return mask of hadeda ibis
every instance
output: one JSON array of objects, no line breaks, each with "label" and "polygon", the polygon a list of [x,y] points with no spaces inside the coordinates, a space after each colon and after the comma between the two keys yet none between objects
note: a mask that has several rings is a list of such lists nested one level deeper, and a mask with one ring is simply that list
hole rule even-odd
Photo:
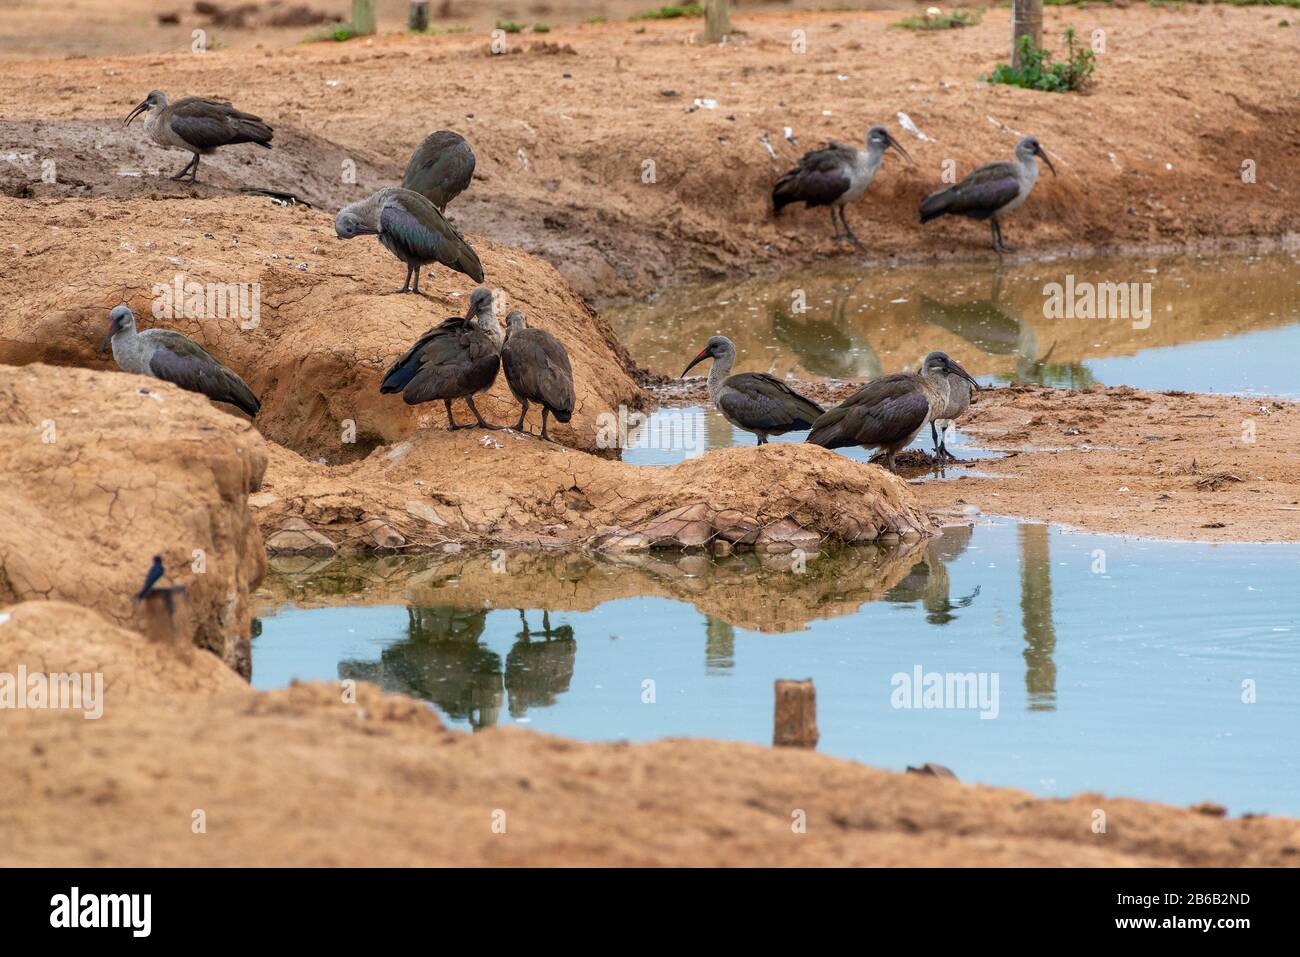
[{"label": "hadeda ibis", "polygon": [[474,250],[431,201],[418,193],[399,187],[385,187],[370,197],[343,208],[336,217],[336,234],[339,239],[350,239],[364,235],[375,235],[380,243],[408,267],[406,281],[399,293],[418,292],[420,268],[435,262],[468,276],[476,282],[483,282],[483,266]]},{"label": "hadeda ibis", "polygon": [[414,152],[405,170],[402,187],[425,196],[441,211],[445,211],[446,205],[470,185],[476,162],[475,154],[465,139],[453,131],[441,130],[429,135]]},{"label": "hadeda ibis", "polygon": [[902,373],[887,375],[867,383],[842,403],[826,412],[816,420],[806,441],[831,449],[855,446],[880,447],[885,451],[887,468],[896,473],[895,454],[912,441],[928,419],[941,416],[947,409],[951,396],[951,381],[953,377],[965,378],[972,386],[974,381],[957,362],[942,352],[932,352],[926,358],[920,374]]},{"label": "hadeda ibis", "polygon": [[[795,168],[784,174],[773,187],[772,197],[775,214],[779,216],[783,206],[802,201],[806,208],[829,205],[835,240],[847,239],[857,244],[858,239],[845,218],[844,205],[859,198],[866,190],[879,170],[885,150],[892,147],[910,162],[914,162],[908,153],[892,136],[883,125],[871,126],[867,134],[865,150],[833,142],[824,148],[806,153]],[[839,232],[842,221],[845,233]]]},{"label": "hadeda ibis", "polygon": [[252,143],[270,150],[274,130],[259,117],[242,111],[227,102],[192,96],[183,98],[170,105],[164,91],[154,90],[125,117],[124,125],[129,125],[136,116],[145,113],[144,126],[148,137],[163,148],[187,151],[193,154],[188,165],[171,179],[182,180],[188,172],[191,183],[197,181],[197,170],[201,156],[211,154],[219,147],[244,143]]},{"label": "hadeda ibis", "polygon": [[1055,176],[1054,166],[1036,137],[1028,136],[1020,141],[1015,150],[1015,160],[994,162],[980,167],[952,186],[933,192],[921,202],[920,221],[924,223],[945,215],[961,215],[978,220],[990,220],[993,248],[997,252],[1011,251],[1003,243],[1000,218],[1022,204],[1034,187],[1039,173],[1036,157],[1041,157]]},{"label": "hadeda ibis", "polygon": [[726,336],[713,336],[682,373],[682,377],[700,362],[712,357],[713,363],[708,379],[708,391],[711,400],[723,416],[736,427],[756,435],[758,445],[767,444],[768,436],[809,429],[823,411],[819,405],[792,389],[783,382],[766,373],[744,373],[730,375],[736,355],[735,345]]},{"label": "hadeda ibis", "polygon": [[256,416],[260,409],[260,402],[241,378],[194,341],[177,331],[155,327],[138,332],[134,313],[124,305],[111,310],[109,330],[100,347],[101,354],[110,350],[120,370],[170,382],[186,390],[201,393],[215,401],[231,404],[251,416]]},{"label": "hadeda ibis", "polygon": [[501,362],[511,391],[521,404],[520,417],[514,429],[525,432],[525,419],[530,402],[542,405],[541,438],[548,441],[547,420],[548,413],[561,423],[568,423],[571,419],[575,402],[573,374],[567,350],[559,340],[545,330],[528,327],[524,316],[519,310],[512,310],[507,317],[505,342],[501,350]]},{"label": "hadeda ibis", "polygon": [[450,430],[471,427],[458,425],[453,417],[451,401],[464,397],[480,428],[497,429],[502,427],[487,422],[474,405],[474,396],[489,389],[495,381],[499,370],[502,335],[490,288],[479,286],[472,292],[467,314],[448,318],[425,334],[387,370],[380,389],[381,394],[402,393],[404,402],[409,405],[438,400],[444,401]]}]

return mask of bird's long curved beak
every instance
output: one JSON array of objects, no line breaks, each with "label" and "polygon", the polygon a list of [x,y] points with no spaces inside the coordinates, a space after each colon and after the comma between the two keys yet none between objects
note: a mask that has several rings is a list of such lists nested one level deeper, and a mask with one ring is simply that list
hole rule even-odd
[{"label": "bird's long curved beak", "polygon": [[114,330],[110,325],[110,329],[101,342],[97,351],[99,355],[106,355],[110,350],[114,332]]},{"label": "bird's long curved beak", "polygon": [[895,138],[890,133],[886,132],[888,145],[900,153],[911,165],[915,166],[916,162]]},{"label": "bird's long curved beak", "polygon": [[134,118],[147,110],[149,105],[147,100],[143,101],[133,108],[124,121],[124,126],[130,124]]},{"label": "bird's long curved beak", "polygon": [[1046,152],[1040,145],[1035,150],[1036,154],[1041,157],[1055,177],[1058,174]]},{"label": "bird's long curved beak", "polygon": [[472,300],[468,308],[464,318],[467,323],[474,318],[476,311]]},{"label": "bird's long curved beak", "polygon": [[699,353],[685,369],[679,378],[684,378],[687,372],[688,372],[710,355],[708,348],[707,347]]},{"label": "bird's long curved beak", "polygon": [[950,370],[964,379],[975,389],[979,388],[977,381],[972,377],[968,373],[957,361],[950,359],[948,364]]}]

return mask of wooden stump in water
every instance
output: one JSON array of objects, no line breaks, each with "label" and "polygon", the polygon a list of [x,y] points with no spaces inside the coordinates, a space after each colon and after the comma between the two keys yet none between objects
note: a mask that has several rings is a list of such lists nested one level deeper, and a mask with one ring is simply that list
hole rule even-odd
[{"label": "wooden stump in water", "polygon": [[820,739],[816,721],[816,695],[812,679],[799,681],[778,679],[775,683],[775,713],[773,742],[775,746],[784,746],[814,748]]},{"label": "wooden stump in water", "polygon": [[144,633],[148,640],[178,648],[184,648],[190,644],[191,626],[188,590],[185,586],[154,588],[143,600],[143,609],[145,622]]}]

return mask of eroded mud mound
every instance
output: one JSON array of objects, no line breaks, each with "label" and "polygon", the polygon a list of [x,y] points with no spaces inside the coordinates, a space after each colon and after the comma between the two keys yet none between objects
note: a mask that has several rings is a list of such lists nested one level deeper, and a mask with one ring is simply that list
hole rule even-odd
[{"label": "eroded mud mound", "polygon": [[263,491],[249,499],[272,553],[330,554],[338,550],[429,549],[464,543],[504,543],[535,547],[584,545],[614,551],[707,546],[784,550],[815,547],[824,540],[854,543],[920,538],[933,530],[905,482],[879,468],[865,467],[827,450],[807,445],[773,445],[720,450],[669,468],[644,468],[611,461],[510,432],[492,433],[427,429],[394,446],[381,448],[359,463],[327,468],[275,447]]},{"label": "eroded mud mound", "polygon": [[144,610],[131,599],[141,587],[155,555],[162,555],[168,575],[163,584],[187,586],[194,643],[211,650],[242,675],[249,674],[250,613],[247,595],[264,573],[265,551],[246,504],[249,493],[259,487],[266,464],[265,443],[247,424],[210,406],[206,399],[164,383],[93,371],[36,365],[20,368],[0,366],[0,480],[5,490],[5,507],[0,512],[0,604],[46,598],[92,608],[123,627],[142,627]]},{"label": "eroded mud mound", "polygon": [[[210,199],[59,201],[0,200],[0,215],[16,224],[0,257],[0,289],[11,306],[0,317],[0,363],[45,362],[111,369],[111,360],[96,355],[111,307],[126,302],[135,310],[141,329],[158,323],[191,336],[242,376],[264,403],[256,425],[266,437],[308,456],[334,462],[361,458],[377,445],[399,440],[424,424],[446,425],[442,403],[407,407],[401,397],[378,394],[383,373],[424,331],[449,316],[465,313],[472,281],[445,269],[426,270],[420,295],[389,295],[401,286],[406,267],[371,240],[337,241],[330,213],[272,205],[270,200],[224,196]],[[471,236],[484,265],[487,283],[502,292],[502,307],[523,309],[531,325],[553,332],[569,349],[578,397],[572,423],[551,426],[557,440],[579,448],[596,448],[598,415],[645,405],[649,399],[632,378],[633,364],[607,324],[593,313],[549,265],[517,250]],[[479,409],[497,423],[514,422],[519,408],[502,375]],[[212,283],[241,297],[249,310],[225,308],[207,291]],[[190,310],[192,282],[200,287],[203,307]],[[540,429],[540,410],[532,409],[527,426]],[[457,402],[458,419],[473,421],[463,402]]]}]

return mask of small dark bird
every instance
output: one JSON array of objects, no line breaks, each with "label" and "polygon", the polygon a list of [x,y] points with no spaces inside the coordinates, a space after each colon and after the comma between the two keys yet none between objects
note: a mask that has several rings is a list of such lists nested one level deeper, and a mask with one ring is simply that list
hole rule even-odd
[{"label": "small dark bird", "polygon": [[441,211],[445,211],[446,205],[470,185],[476,163],[475,154],[465,139],[457,133],[442,130],[430,134],[414,152],[406,168],[402,187],[425,196]]},{"label": "small dark bird", "polygon": [[[791,203],[804,202],[806,208],[829,205],[835,240],[846,239],[858,244],[858,239],[845,219],[844,206],[863,195],[879,169],[886,149],[893,148],[915,166],[911,157],[882,125],[869,128],[866,139],[866,151],[834,142],[824,148],[806,153],[795,168],[784,174],[775,184],[772,194],[774,213],[779,216],[783,207]],[[840,221],[844,227],[844,234],[840,232]],[[835,214],[839,210],[839,223]]]},{"label": "small dark bird", "polygon": [[951,397],[951,377],[962,377],[972,385],[976,384],[960,365],[942,352],[932,352],[926,357],[921,374],[905,373],[887,375],[866,384],[842,403],[822,415],[813,425],[807,441],[830,449],[855,446],[880,447],[886,451],[886,462],[888,470],[896,473],[895,454],[910,443],[928,419],[933,419],[946,410]]},{"label": "small dark bird", "polygon": [[111,311],[109,331],[98,349],[102,355],[110,350],[120,370],[170,382],[186,390],[203,394],[215,401],[231,404],[253,417],[260,411],[260,402],[241,378],[194,341],[176,331],[154,327],[138,333],[133,312],[125,304]]},{"label": "small dark bird", "polygon": [[521,404],[521,412],[515,430],[525,431],[525,419],[530,401],[542,405],[541,439],[548,440],[547,415],[551,413],[561,424],[571,421],[575,400],[573,376],[569,357],[563,344],[548,331],[528,327],[521,311],[513,310],[507,316],[505,342],[501,350],[501,362],[511,391]]},{"label": "small dark bird", "polygon": [[162,556],[155,555],[142,588],[134,597],[136,603],[143,601],[158,582],[165,574]]},{"label": "small dark bird", "polygon": [[993,249],[998,252],[1011,251],[1003,244],[1000,218],[1022,204],[1035,185],[1039,171],[1035,157],[1041,157],[1055,177],[1055,169],[1036,137],[1029,136],[1020,141],[1015,150],[1015,161],[998,161],[979,167],[955,185],[933,192],[921,202],[920,221],[924,223],[944,215],[962,215],[973,219],[990,221]]},{"label": "small dark bird", "polygon": [[818,404],[798,393],[773,376],[763,373],[730,374],[736,355],[734,344],[725,336],[714,336],[682,373],[682,377],[700,362],[712,357],[713,363],[708,380],[709,397],[724,417],[735,426],[756,435],[758,445],[766,444],[769,436],[810,429],[823,411]]},{"label": "small dark bird", "polygon": [[413,191],[396,187],[385,187],[370,197],[347,206],[336,216],[336,234],[339,239],[349,239],[364,235],[375,235],[381,244],[408,267],[406,281],[399,293],[419,293],[419,275],[422,267],[435,262],[468,276],[476,282],[483,282],[483,268],[475,251],[429,199]]},{"label": "small dark bird", "polygon": [[128,114],[123,125],[128,125],[138,114],[145,113],[144,125],[147,135],[161,147],[192,152],[193,156],[189,164],[171,179],[181,180],[189,173],[191,182],[196,182],[200,156],[210,154],[219,147],[244,143],[252,143],[270,150],[274,130],[259,117],[236,109],[231,103],[198,97],[185,97],[170,105],[163,90],[154,90]]},{"label": "small dark bird", "polygon": [[480,428],[495,429],[503,428],[485,421],[474,404],[473,396],[492,387],[499,371],[502,334],[495,312],[492,290],[480,286],[472,292],[466,316],[448,318],[422,336],[415,345],[389,368],[381,384],[380,393],[387,394],[402,393],[404,402],[411,405],[440,399],[444,401],[450,430],[468,427],[458,425],[453,418],[451,400],[458,398],[465,399]]}]

